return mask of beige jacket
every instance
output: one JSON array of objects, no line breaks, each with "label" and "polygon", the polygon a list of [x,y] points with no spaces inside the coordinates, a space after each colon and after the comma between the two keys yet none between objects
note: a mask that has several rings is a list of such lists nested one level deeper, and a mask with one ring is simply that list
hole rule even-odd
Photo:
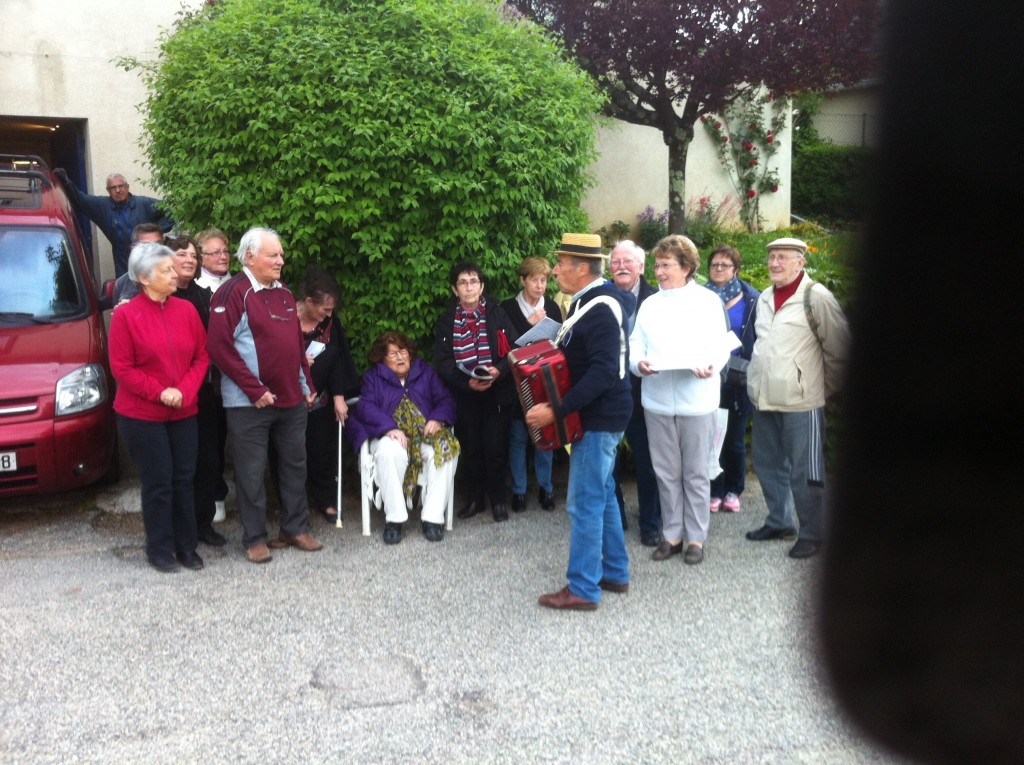
[{"label": "beige jacket", "polygon": [[[824,406],[826,398],[839,391],[844,378],[849,342],[849,331],[845,315],[832,293],[822,285],[814,282],[805,274],[795,293],[775,312],[774,307],[774,287],[767,288],[761,295],[756,307],[756,338],[747,374],[747,390],[752,403],[757,409],[765,411],[800,412]],[[804,295],[810,289],[810,312],[818,324],[817,335],[808,322],[804,305]]]}]

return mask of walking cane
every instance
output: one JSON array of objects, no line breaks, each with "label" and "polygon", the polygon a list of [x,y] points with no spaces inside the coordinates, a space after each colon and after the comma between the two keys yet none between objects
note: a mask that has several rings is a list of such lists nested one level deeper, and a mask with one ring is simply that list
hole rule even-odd
[{"label": "walking cane", "polygon": [[[342,514],[342,501],[343,461],[343,423],[339,420],[338,425],[337,464],[337,487],[336,508],[337,512],[336,521],[336,528],[340,529],[343,528]],[[346,405],[350,407],[359,401],[359,396],[350,399],[346,399]]]}]

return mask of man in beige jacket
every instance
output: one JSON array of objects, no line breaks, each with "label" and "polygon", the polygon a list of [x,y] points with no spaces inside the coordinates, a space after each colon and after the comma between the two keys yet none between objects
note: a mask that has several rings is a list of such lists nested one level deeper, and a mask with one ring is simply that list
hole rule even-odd
[{"label": "man in beige jacket", "polygon": [[808,558],[819,552],[823,541],[825,401],[840,388],[847,356],[849,332],[845,316],[831,292],[804,273],[807,244],[796,238],[781,238],[768,244],[768,264],[772,286],[763,292],[756,306],[755,332],[756,338],[748,371],[748,393],[753,406],[752,457],[769,512],[763,526],[746,534],[751,541],[798,538],[792,514],[799,520],[799,537],[788,553],[792,558]]}]

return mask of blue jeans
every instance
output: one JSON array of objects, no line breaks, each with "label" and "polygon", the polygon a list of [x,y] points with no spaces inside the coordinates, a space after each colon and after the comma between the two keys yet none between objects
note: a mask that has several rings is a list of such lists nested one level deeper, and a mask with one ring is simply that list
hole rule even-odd
[{"label": "blue jeans", "polygon": [[615,496],[614,472],[617,445],[623,433],[599,432],[587,432],[571,447],[569,480],[567,496],[567,511],[571,521],[570,547],[567,574],[569,590],[577,596],[593,602],[600,602],[601,590],[598,584],[601,579],[624,584],[629,582],[628,559],[618,505]]},{"label": "blue jeans", "polygon": [[[512,494],[517,495],[525,495],[528,483],[527,468],[527,453],[530,441],[528,430],[524,420],[513,418],[510,423],[508,445],[508,460],[512,483]],[[552,475],[553,453],[534,448],[534,471],[538,486],[548,492],[553,492]]]}]

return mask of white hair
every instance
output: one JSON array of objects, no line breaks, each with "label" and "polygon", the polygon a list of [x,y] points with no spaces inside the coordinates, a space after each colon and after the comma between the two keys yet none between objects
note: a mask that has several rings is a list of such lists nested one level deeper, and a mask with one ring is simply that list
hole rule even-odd
[{"label": "white hair", "polygon": [[617,252],[621,251],[628,253],[633,260],[643,266],[645,261],[645,253],[644,249],[638,246],[631,240],[620,240],[613,248],[611,252],[612,257]]},{"label": "white hair", "polygon": [[173,257],[174,253],[171,249],[160,243],[154,242],[143,242],[135,245],[130,253],[127,265],[127,272],[130,280],[136,283],[140,282],[139,276],[152,279],[153,270],[157,263],[167,257]]},{"label": "white hair", "polygon": [[245,232],[241,238],[236,255],[237,260],[245,267],[247,264],[245,258],[248,253],[256,254],[262,246],[264,239],[271,236],[279,240],[279,235],[274,230],[264,227],[254,227]]}]

